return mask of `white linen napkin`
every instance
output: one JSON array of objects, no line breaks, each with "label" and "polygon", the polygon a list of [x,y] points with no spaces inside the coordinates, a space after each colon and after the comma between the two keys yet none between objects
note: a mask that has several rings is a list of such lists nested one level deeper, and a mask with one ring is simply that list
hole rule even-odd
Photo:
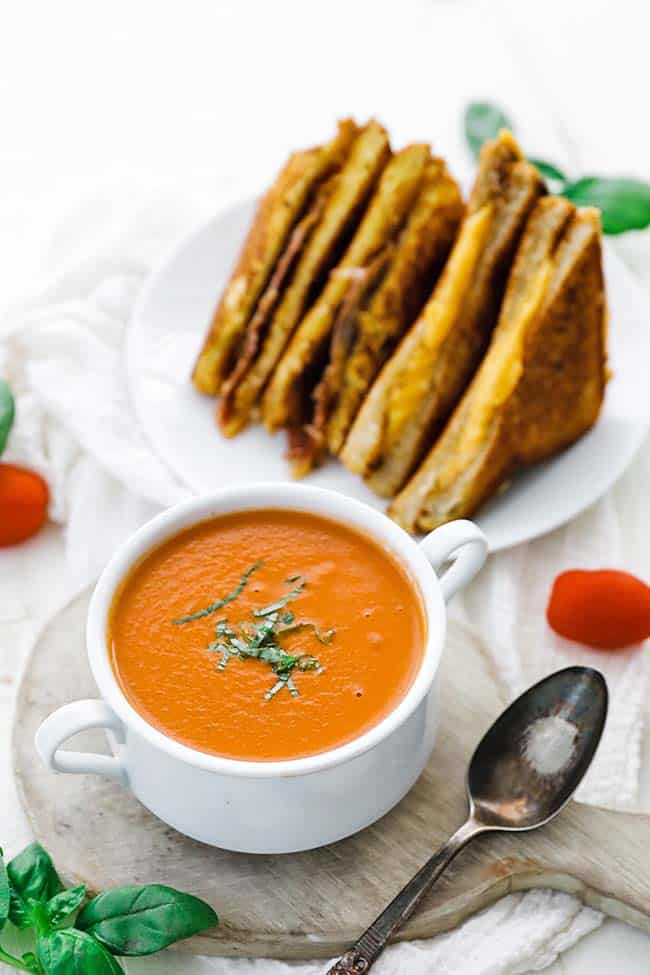
[{"label": "white linen napkin", "polygon": [[[0,648],[19,645],[18,652],[0,651],[0,693],[7,697],[35,621],[42,617],[44,608],[92,581],[120,542],[159,509],[188,494],[149,448],[130,408],[125,382],[122,343],[131,308],[148,269],[196,218],[160,200],[155,205],[119,220],[114,207],[92,206],[88,211],[92,247],[84,246],[78,213],[72,228],[61,228],[59,242],[74,238],[75,254],[36,296],[12,308],[0,321],[0,369],[17,392],[18,418],[5,459],[30,463],[48,478],[52,491],[51,517],[62,525],[62,542],[49,536],[48,570],[55,578],[45,587],[37,540],[12,562],[0,559]],[[623,566],[649,578],[648,533],[637,482],[650,476],[650,452],[646,449],[610,496],[564,528],[543,539],[492,557],[478,580],[454,608],[454,623],[480,645],[508,699],[543,674],[573,661],[590,661],[606,672],[612,695],[612,710],[602,750],[581,795],[586,800],[632,807],[637,791],[646,656],[635,650],[616,655],[591,653],[560,640],[545,626],[544,609],[552,578],[563,566]],[[557,892],[536,891],[509,897],[448,934],[426,942],[393,946],[380,962],[379,972],[399,971],[406,963],[414,973],[443,972],[502,975],[539,969],[601,922],[601,916]],[[323,969],[322,963],[296,964],[168,957],[128,962],[129,972],[219,972],[230,975],[257,970],[279,975],[289,969],[307,975]],[[0,811],[0,831],[18,846],[26,838],[24,825],[12,803]],[[63,556],[63,571],[56,563],[57,554]]]}]

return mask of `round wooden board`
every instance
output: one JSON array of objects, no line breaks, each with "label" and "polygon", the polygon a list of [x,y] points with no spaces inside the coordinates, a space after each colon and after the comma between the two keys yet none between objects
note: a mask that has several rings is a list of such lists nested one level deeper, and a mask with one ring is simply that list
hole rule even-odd
[{"label": "round wooden board", "polygon": [[[126,883],[162,882],[194,893],[212,902],[222,921],[217,929],[182,945],[195,953],[290,958],[333,957],[353,941],[438,845],[465,818],[464,769],[477,740],[503,705],[486,665],[470,635],[452,626],[444,657],[441,728],[434,755],[417,785],[395,810],[357,836],[319,850],[301,854],[268,856],[233,854],[191,841],[158,820],[119,785],[93,776],[54,775],[42,766],[33,747],[34,732],[44,717],[65,702],[97,695],[86,661],[84,638],[88,594],[66,606],[42,633],[24,675],[17,699],[13,743],[15,772],[21,797],[37,839],[50,851],[65,878],[95,891]],[[419,912],[400,933],[401,938],[423,938],[449,928],[510,891],[542,885],[573,892],[593,906],[650,930],[650,817],[617,814],[573,803],[551,825],[533,834],[487,837],[468,848],[448,871]],[[70,747],[107,750],[102,732],[80,734]]]}]

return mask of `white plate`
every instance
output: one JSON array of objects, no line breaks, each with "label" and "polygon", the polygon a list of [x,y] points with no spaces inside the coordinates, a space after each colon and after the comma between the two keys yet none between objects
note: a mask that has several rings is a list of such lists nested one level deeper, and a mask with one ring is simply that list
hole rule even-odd
[{"label": "white plate", "polygon": [[[223,439],[214,424],[214,402],[196,393],[190,383],[190,372],[219,295],[232,266],[253,213],[254,202],[248,200],[216,216],[181,243],[164,265],[151,276],[134,310],[127,340],[127,366],[131,396],[138,416],[155,451],[187,486],[198,493],[238,482],[288,479],[284,455],[284,434],[271,437],[260,427],[252,427],[234,439]],[[561,455],[518,476],[509,490],[486,505],[475,519],[486,534],[493,552],[544,534],[569,520],[603,495],[627,467],[645,437],[650,421],[650,301],[613,251],[605,247],[605,267],[609,306],[609,361],[614,374],[608,386],[602,415],[594,429]],[[372,494],[361,480],[332,460],[309,476],[309,483],[335,489],[383,509],[385,503]]]}]

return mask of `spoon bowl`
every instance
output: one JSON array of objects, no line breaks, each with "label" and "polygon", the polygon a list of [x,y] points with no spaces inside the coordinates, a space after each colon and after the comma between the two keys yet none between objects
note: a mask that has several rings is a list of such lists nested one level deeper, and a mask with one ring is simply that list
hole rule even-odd
[{"label": "spoon bowl", "polygon": [[543,825],[558,813],[578,787],[593,758],[605,724],[608,702],[607,686],[601,672],[585,667],[570,667],[551,675],[532,687],[508,707],[487,732],[477,747],[471,760],[467,776],[467,789],[473,818],[487,828],[506,830],[528,830]]}]

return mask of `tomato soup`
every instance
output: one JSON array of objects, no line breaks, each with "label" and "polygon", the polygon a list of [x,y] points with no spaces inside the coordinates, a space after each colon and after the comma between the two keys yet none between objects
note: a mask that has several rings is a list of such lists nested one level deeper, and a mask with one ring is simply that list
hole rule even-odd
[{"label": "tomato soup", "polygon": [[151,552],[132,570],[115,597],[111,611],[108,638],[113,668],[123,693],[137,712],[150,724],[172,738],[200,751],[234,759],[265,761],[300,758],[335,748],[362,735],[390,713],[409,690],[422,660],[426,626],[419,593],[403,567],[372,538],[338,522],[312,514],[285,510],[255,510],[218,517],[186,529]]}]

